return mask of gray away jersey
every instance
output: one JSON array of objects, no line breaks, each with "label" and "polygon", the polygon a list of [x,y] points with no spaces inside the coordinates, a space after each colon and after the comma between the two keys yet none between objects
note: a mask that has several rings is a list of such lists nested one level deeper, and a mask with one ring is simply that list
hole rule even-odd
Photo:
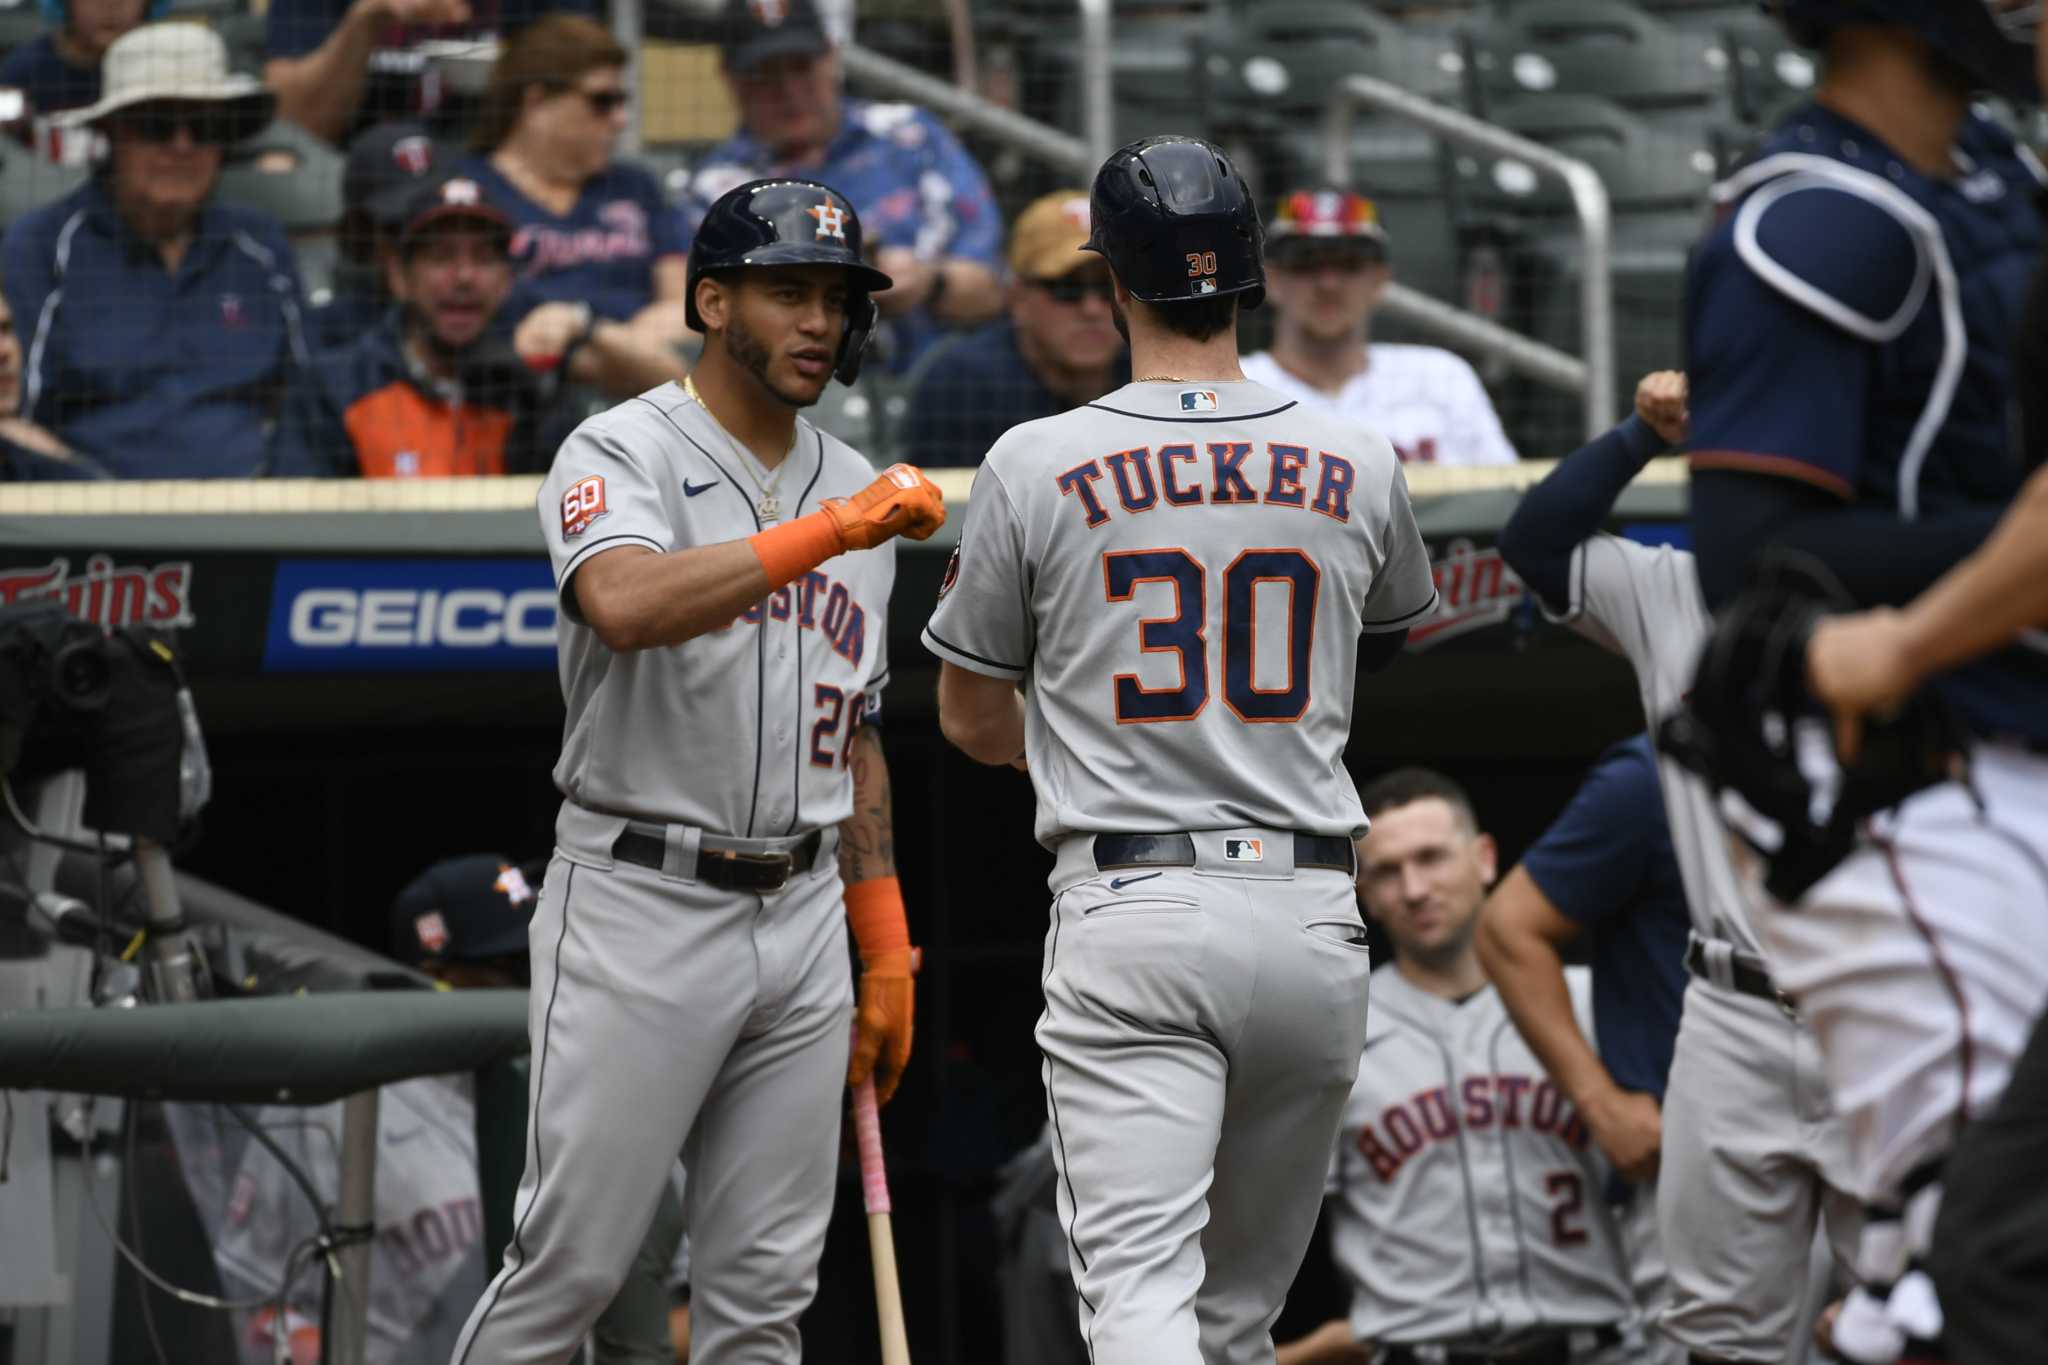
[{"label": "gray away jersey", "polygon": [[[1416,989],[1391,962],[1373,972],[1366,1048],[1342,1120],[1331,1178],[1330,1233],[1333,1257],[1352,1289],[1351,1328],[1356,1339],[1383,1343],[1501,1344],[1524,1334],[1623,1323],[1635,1310],[1621,1244],[1602,1194],[1611,1171],[1572,1104],[1546,1075],[1491,986],[1459,1003]],[[1591,984],[1586,968],[1565,969],[1579,1027],[1592,1039]]]},{"label": "gray away jersey", "polygon": [[[1570,602],[1564,616],[1545,613],[1623,654],[1633,666],[1646,719],[1653,729],[1682,705],[1712,622],[1698,583],[1693,555],[1669,546],[1649,546],[1604,533],[1587,539],[1573,552]],[[1657,766],[1677,858],[1695,931],[1704,938],[1725,940],[1755,961],[1764,961],[1764,950],[1752,929],[1740,878],[1731,859],[1730,837],[1708,784],[1689,770],[1659,752]]]},{"label": "gray away jersey", "polygon": [[1085,407],[1013,428],[992,447],[976,478],[957,555],[922,639],[941,659],[990,677],[1027,681],[1027,753],[1038,800],[1035,834],[1048,846],[1069,832],[1166,831],[1257,826],[1352,836],[1366,823],[1342,759],[1354,697],[1358,633],[1402,629],[1423,620],[1436,602],[1431,570],[1398,461],[1386,439],[1246,381],[1201,384],[1133,383]]},{"label": "gray away jersey", "polygon": [[799,419],[793,447],[775,480],[680,387],[667,383],[586,421],[565,441],[539,494],[539,512],[561,595],[557,660],[568,715],[554,783],[568,799],[591,809],[745,838],[780,836],[834,825],[851,815],[852,791],[846,764],[853,729],[877,713],[887,678],[886,612],[895,572],[895,544],[835,557],[750,609],[728,625],[677,646],[614,654],[580,618],[571,579],[586,558],[626,544],[662,552],[744,538],[760,530],[757,479],[771,479],[787,520],[815,511],[825,497],[854,495],[874,480],[871,465],[850,447]]}]

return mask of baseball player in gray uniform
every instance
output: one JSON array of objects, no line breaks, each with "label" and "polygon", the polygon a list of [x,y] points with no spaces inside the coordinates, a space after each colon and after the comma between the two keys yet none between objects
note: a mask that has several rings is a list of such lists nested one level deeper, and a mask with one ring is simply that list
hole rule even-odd
[{"label": "baseball player in gray uniform", "polygon": [[[907,466],[876,476],[862,456],[798,418],[834,376],[851,381],[885,276],[862,262],[859,222],[843,197],[815,182],[784,180],[741,185],[710,208],[692,255],[685,312],[707,341],[691,384],[659,387],[587,421],[566,441],[542,487],[539,511],[561,589],[560,669],[567,710],[556,849],[530,929],[532,1074],[526,1160],[503,1268],[481,1297],[453,1357],[457,1365],[564,1362],[623,1278],[680,1148],[690,1173],[685,1206],[693,1253],[693,1359],[793,1363],[832,1200],[842,1081],[874,1076],[885,1097],[909,1058],[912,953],[895,878],[886,768],[871,720],[888,677],[885,616],[894,574],[892,536],[928,537],[944,520],[939,491]],[[848,920],[864,960],[850,1076]]]},{"label": "baseball player in gray uniform", "polygon": [[1011,429],[990,451],[976,478],[957,559],[923,640],[941,659],[941,727],[973,759],[1001,765],[1026,757],[1037,795],[1036,837],[1056,853],[1038,1038],[1083,1332],[1096,1365],[1247,1365],[1272,1361],[1270,1330],[1313,1228],[1330,1147],[1363,1042],[1369,955],[1352,889],[1353,838],[1366,824],[1342,761],[1360,659],[1383,664],[1435,603],[1434,582],[1396,458],[1387,440],[1241,379],[1235,343],[1236,306],[1262,297],[1261,231],[1247,186],[1217,147],[1168,135],[1130,144],[1108,158],[1091,189],[1091,243],[1113,269],[1117,314],[1131,341],[1135,382],[1081,408]]},{"label": "baseball player in gray uniform", "polygon": [[[1686,959],[1691,972],[1663,1110],[1657,1217],[1669,1270],[1670,1302],[1658,1326],[1700,1362],[1776,1362],[1805,1359],[1809,1257],[1817,1221],[1824,1218],[1838,1257],[1852,1254],[1859,1219],[1855,1200],[1831,1183],[1846,1167],[1845,1135],[1831,1108],[1815,1041],[1772,982],[1713,795],[1701,778],[1659,754],[1658,773],[1694,930]],[[1553,617],[1631,661],[1646,715],[1654,723],[1678,709],[1711,622],[1690,553],[1600,533],[1615,499],[1651,456],[1685,439],[1685,377],[1668,372],[1645,378],[1637,394],[1638,414],[1564,461],[1526,496],[1502,533],[1501,552]]]},{"label": "baseball player in gray uniform", "polygon": [[[1347,1103],[1332,1168],[1329,1220],[1333,1258],[1352,1287],[1351,1315],[1279,1350],[1279,1365],[1396,1365],[1472,1359],[1550,1365],[1620,1358],[1635,1309],[1623,1240],[1601,1191],[1612,1172],[1584,1122],[1522,1038],[1474,951],[1474,931],[1497,865],[1494,841],[1479,829],[1467,792],[1441,773],[1410,767],[1377,778],[1359,796],[1372,827],[1358,846],[1360,901],[1392,942],[1393,961],[1375,970],[1365,1055]],[[1585,968],[1566,971],[1572,1005],[1582,1031],[1593,1036],[1591,981]]]}]

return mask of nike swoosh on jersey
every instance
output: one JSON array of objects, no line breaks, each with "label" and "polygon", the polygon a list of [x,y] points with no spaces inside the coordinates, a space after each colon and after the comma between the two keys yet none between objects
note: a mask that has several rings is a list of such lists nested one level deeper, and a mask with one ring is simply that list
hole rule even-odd
[{"label": "nike swoosh on jersey", "polygon": [[719,485],[722,481],[711,481],[701,484],[693,484],[686,479],[683,485],[683,491],[686,497],[694,497],[706,491]]},{"label": "nike swoosh on jersey", "polygon": [[1159,872],[1112,879],[1109,883],[1111,890],[1121,890],[1126,886],[1161,876]]}]

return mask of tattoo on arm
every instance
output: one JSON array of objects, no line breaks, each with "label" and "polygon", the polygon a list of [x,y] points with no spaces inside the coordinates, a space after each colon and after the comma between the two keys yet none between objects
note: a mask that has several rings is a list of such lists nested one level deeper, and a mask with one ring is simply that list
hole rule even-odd
[{"label": "tattoo on arm", "polygon": [[890,778],[878,730],[864,725],[854,733],[849,761],[854,790],[854,813],[840,824],[839,862],[843,881],[849,885],[872,878],[896,875]]}]

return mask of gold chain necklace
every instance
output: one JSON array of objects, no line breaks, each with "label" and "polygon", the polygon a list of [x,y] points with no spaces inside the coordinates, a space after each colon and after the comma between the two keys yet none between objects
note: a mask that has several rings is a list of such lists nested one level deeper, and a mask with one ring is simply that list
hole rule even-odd
[{"label": "gold chain necklace", "polygon": [[1188,383],[1192,381],[1176,376],[1156,375],[1136,378],[1133,382],[1159,382]]},{"label": "gold chain necklace", "polygon": [[686,375],[683,384],[685,392],[710,416],[736,457],[736,463],[755,485],[759,495],[756,505],[757,515],[764,524],[779,522],[781,512],[779,487],[782,476],[788,465],[787,455],[770,479],[764,480],[754,471],[755,459],[749,452],[744,451],[718,421],[702,398],[690,377]]}]

